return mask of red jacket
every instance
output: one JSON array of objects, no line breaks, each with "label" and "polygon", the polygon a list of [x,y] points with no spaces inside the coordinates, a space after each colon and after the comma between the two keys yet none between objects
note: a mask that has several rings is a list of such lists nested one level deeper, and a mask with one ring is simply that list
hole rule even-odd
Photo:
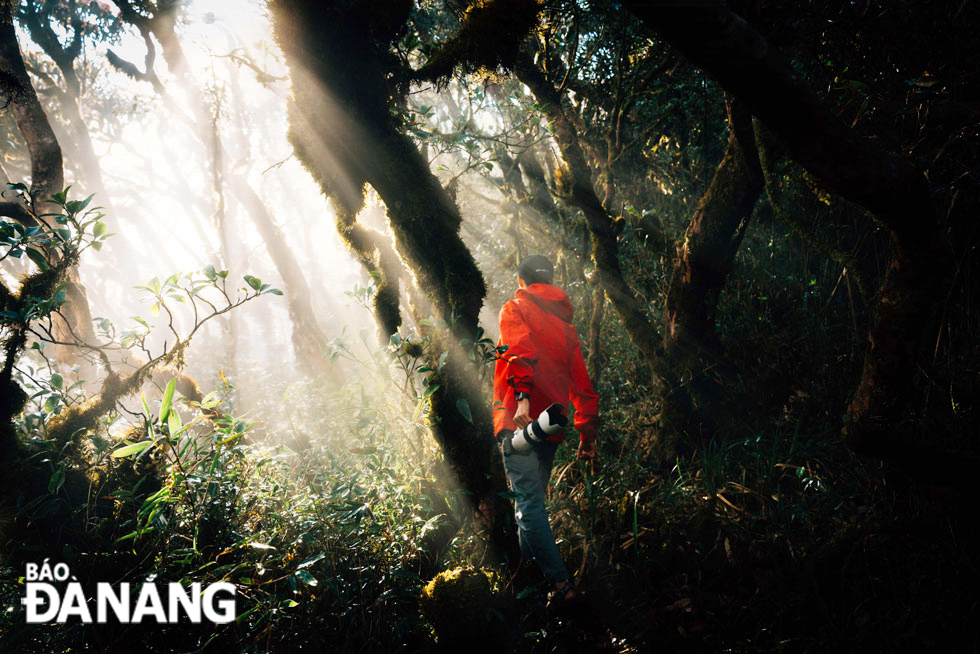
[{"label": "red jacket", "polygon": [[[516,429],[513,417],[517,407],[515,392],[522,391],[530,394],[530,415],[533,419],[554,402],[566,406],[570,400],[575,408],[574,426],[580,432],[582,441],[595,440],[598,426],[598,397],[594,391],[585,366],[577,333],[572,323],[573,308],[567,294],[553,285],[537,283],[518,289],[514,298],[506,303],[500,313],[500,344],[509,348],[496,361],[493,399],[495,433]],[[560,432],[547,438],[560,443],[565,436]]]}]

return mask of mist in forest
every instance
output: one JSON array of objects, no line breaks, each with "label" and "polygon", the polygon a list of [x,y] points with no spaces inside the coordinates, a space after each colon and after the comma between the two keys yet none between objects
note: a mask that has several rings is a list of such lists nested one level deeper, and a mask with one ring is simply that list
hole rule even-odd
[{"label": "mist in forest", "polygon": [[[334,210],[294,154],[287,138],[288,71],[274,41],[265,3],[193,2],[182,9],[180,40],[184,61],[180,69],[161,71],[161,90],[145,80],[133,80],[121,67],[142,62],[148,54],[145,40],[133,26],[114,26],[104,39],[87,37],[77,65],[83,77],[80,104],[104,186],[96,186],[81,160],[66,156],[66,182],[75,198],[94,193],[113,235],[102,252],[82,259],[79,268],[94,318],[106,318],[120,331],[133,324],[133,316],[140,315],[154,327],[147,344],[161,349],[168,338],[163,317],[134,287],[210,265],[238,276],[250,274],[281,288],[284,284],[262,235],[232,186],[245,183],[258,193],[282,239],[310,286],[310,301],[326,337],[374,347],[374,324],[369,313],[352,295],[370,285],[370,279],[336,234]],[[244,407],[272,393],[283,393],[304,375],[290,341],[293,328],[284,298],[278,296],[209,325],[188,351],[187,370],[192,377],[222,383],[218,369]],[[487,255],[502,250],[504,235],[493,231],[504,197],[471,167],[500,174],[488,153],[476,161],[432,148],[428,162],[444,182],[454,181],[475,224],[490,222],[488,230],[472,227],[462,233],[468,244],[493,248]],[[477,103],[455,85],[440,92],[419,88],[411,101],[424,128],[451,133],[469,120],[490,134],[508,134],[509,118],[488,100]],[[482,262],[489,277],[500,279],[501,291],[480,315],[488,336],[496,338],[496,312],[516,284],[515,272],[489,257]],[[49,83],[63,83],[48,55],[19,27],[25,57],[46,73]],[[382,200],[371,194],[358,219],[383,235],[387,231]],[[14,159],[3,164],[11,181],[29,180],[29,161]],[[68,149],[78,139],[53,106],[55,132]],[[120,11],[102,2],[97,8],[115,19]],[[3,272],[11,282],[28,267]],[[194,103],[203,100],[205,114],[194,115]],[[177,324],[186,328],[189,315],[176,315]],[[349,370],[338,371],[335,382],[342,385]],[[52,17],[55,33],[66,28]],[[464,119],[459,104],[468,106]]]},{"label": "mist in forest", "polygon": [[[268,37],[271,28],[259,2],[232,7],[227,3],[195,3],[186,13],[187,32],[180,35],[190,82],[205,100],[209,124],[198,125],[177,76],[165,73],[165,96],[106,64],[106,52],[111,49],[121,59],[140,63],[147,53],[144,41],[134,29],[120,30],[117,43],[86,43],[85,117],[105,183],[104,194],[95,191],[80,164],[68,167],[66,179],[75,198],[97,193],[93,201],[105,207],[109,229],[116,233],[102,253],[82,260],[80,270],[95,316],[106,317],[122,329],[138,314],[157,324],[133,287],[211,264],[238,277],[248,273],[283,286],[259,233],[231,189],[214,183],[216,164],[222,176],[238,177],[260,194],[284,240],[313,285],[316,311],[335,339],[345,325],[354,333],[370,326],[370,315],[348,309],[352,301],[343,293],[368,282],[336,237],[330,209],[294,157],[286,140],[286,96],[289,91],[284,69]],[[297,359],[290,345],[291,328],[284,302],[279,298],[234,316],[197,337],[190,354],[189,369],[198,376],[213,376],[216,369],[234,364],[278,387],[297,378]],[[201,134],[220,140],[221,160],[216,163],[212,143],[201,141]],[[29,171],[7,164],[8,176],[21,180]],[[228,349],[227,334],[231,328],[238,332],[234,353]],[[76,141],[66,125],[57,125],[66,144]],[[37,49],[25,53],[44,65],[45,54]],[[261,79],[243,61],[262,67]]]},{"label": "mist in forest", "polygon": [[[978,461],[977,230],[980,80],[973,65],[980,16],[970,3],[596,2],[561,0],[343,0],[13,0],[0,10],[0,652],[149,651],[565,652],[975,651],[975,468]],[[539,466],[549,525],[569,578],[556,581],[530,552],[521,494],[506,463],[513,433],[492,424],[506,409],[493,384],[525,402],[512,372],[503,314],[518,291],[518,266],[536,253],[553,263],[552,293],[571,305],[568,363],[589,386],[562,408],[574,425],[584,396],[598,396],[598,417],[563,430],[551,467]],[[155,607],[138,593],[189,589],[206,603]],[[105,592],[130,589],[109,620],[96,619]],[[39,582],[62,606],[39,620]],[[222,615],[209,587],[235,597]],[[597,424],[597,457],[582,455]]]}]

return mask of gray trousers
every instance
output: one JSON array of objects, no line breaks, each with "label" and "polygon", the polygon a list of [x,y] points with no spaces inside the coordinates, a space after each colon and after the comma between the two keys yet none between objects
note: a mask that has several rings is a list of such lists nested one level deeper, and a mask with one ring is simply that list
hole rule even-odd
[{"label": "gray trousers", "polygon": [[505,470],[515,495],[516,517],[521,554],[525,560],[534,559],[548,582],[553,583],[568,579],[569,575],[556,544],[550,527],[545,498],[557,444],[549,442],[534,444],[529,452],[513,452],[503,456]]}]

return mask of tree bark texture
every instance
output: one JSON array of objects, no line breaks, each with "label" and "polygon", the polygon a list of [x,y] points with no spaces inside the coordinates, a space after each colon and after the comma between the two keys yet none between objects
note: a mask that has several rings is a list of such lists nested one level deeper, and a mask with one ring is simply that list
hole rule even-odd
[{"label": "tree bark texture", "polygon": [[623,5],[720,83],[725,90],[746,104],[751,112],[785,145],[792,157],[836,193],[870,210],[890,231],[894,253],[878,295],[877,311],[861,378],[847,411],[845,432],[849,445],[857,451],[880,456],[889,456],[912,436],[901,420],[909,402],[919,346],[947,280],[946,274],[949,246],[934,217],[928,180],[905,158],[888,153],[862,139],[837,119],[761,35],[722,2],[708,1],[690,3],[629,0]]},{"label": "tree bark texture", "polygon": [[721,355],[719,340],[714,326],[718,298],[732,267],[748,221],[763,187],[763,179],[756,151],[751,119],[744,105],[729,98],[727,102],[729,119],[729,137],[726,151],[685,232],[679,255],[674,265],[666,300],[666,323],[665,342],[672,361],[685,358],[681,351],[689,351],[697,357]]},{"label": "tree bark texture", "polygon": [[12,20],[0,18],[0,72],[4,102],[14,117],[27,145],[31,159],[32,185],[42,199],[64,189],[64,179],[61,148],[32,86],[19,49]]},{"label": "tree bark texture", "polygon": [[[27,5],[20,14],[22,24],[27,28],[32,38],[56,64],[64,80],[65,88],[52,87],[52,89],[64,116],[72,126],[76,140],[82,173],[86,178],[90,193],[96,193],[101,204],[108,204],[108,196],[106,192],[99,159],[95,152],[90,133],[81,114],[79,103],[81,92],[81,84],[75,69],[75,61],[81,53],[83,31],[80,25],[76,26],[72,41],[67,47],[62,46],[47,17],[38,14],[31,5]],[[114,213],[109,206],[109,214]]]},{"label": "tree bark texture", "polygon": [[[668,420],[681,430],[711,438],[726,423],[725,392],[728,365],[715,327],[718,299],[730,272],[756,202],[763,188],[763,177],[756,151],[751,116],[742,102],[728,97],[726,101],[729,133],[727,148],[704,195],[699,202],[685,233],[678,257],[674,264],[665,301],[665,345],[668,358],[684,385],[664,397],[663,410]],[[686,415],[677,409],[677,400],[682,394],[688,397],[681,403],[685,411],[689,405],[692,411]]]},{"label": "tree bark texture", "polygon": [[[27,145],[31,160],[31,186],[40,203],[34,208],[37,214],[60,212],[60,208],[45,201],[52,195],[64,189],[64,174],[61,148],[34,90],[19,49],[12,20],[9,15],[0,15],[0,91]],[[53,318],[53,333],[56,340],[65,343],[83,342],[92,343],[96,341],[86,292],[79,279],[77,265],[68,269],[66,290],[70,303]],[[74,353],[74,348],[67,346],[55,346],[55,357],[59,364],[68,365]]]},{"label": "tree bark texture", "polygon": [[[432,431],[461,486],[471,493],[474,506],[486,512],[498,505],[498,494],[507,488],[502,467],[491,433],[489,414],[457,340],[474,337],[485,292],[483,277],[459,235],[461,218],[457,208],[410,139],[399,131],[399,100],[389,84],[388,74],[394,64],[386,48],[402,29],[412,3],[316,2],[309,0],[271,0],[275,37],[284,51],[292,82],[292,101],[290,105],[290,138],[297,154],[328,196],[341,206],[360,207],[364,184],[369,183],[384,201],[398,251],[457,342],[436,339],[436,351],[450,352],[445,365],[435,374],[439,389],[431,395]],[[514,553],[512,522],[489,517],[491,547],[497,556]],[[470,418],[459,407],[467,407]]]},{"label": "tree bark texture", "polygon": [[590,169],[580,145],[578,131],[563,105],[561,96],[551,81],[525,57],[515,68],[515,74],[531,91],[540,103],[545,114],[554,124],[554,135],[566,167],[559,180],[567,190],[570,202],[582,210],[591,236],[592,254],[600,284],[613,307],[619,315],[633,343],[649,362],[663,383],[671,388],[676,386],[677,378],[667,363],[662,338],[648,315],[646,310],[625,279],[619,263],[617,233],[612,217],[602,204],[596,192]]},{"label": "tree bark texture", "polygon": [[605,311],[605,293],[600,286],[594,285],[591,292],[592,302],[591,313],[589,319],[589,351],[586,363],[590,379],[594,386],[598,386],[602,370],[606,361],[606,356],[602,353],[601,342],[601,329]]},{"label": "tree bark texture", "polygon": [[[22,224],[30,226],[36,224],[35,217],[29,212],[25,200],[8,192],[0,203],[0,216],[12,218]],[[0,161],[0,192],[7,192],[7,188],[12,183],[13,183]]]},{"label": "tree bark texture", "polygon": [[337,203],[334,208],[337,213],[337,230],[341,237],[375,281],[377,289],[373,298],[373,310],[379,331],[379,340],[382,345],[388,345],[391,335],[396,333],[402,321],[400,309],[399,282],[401,264],[383,234],[357,223],[355,212]]}]

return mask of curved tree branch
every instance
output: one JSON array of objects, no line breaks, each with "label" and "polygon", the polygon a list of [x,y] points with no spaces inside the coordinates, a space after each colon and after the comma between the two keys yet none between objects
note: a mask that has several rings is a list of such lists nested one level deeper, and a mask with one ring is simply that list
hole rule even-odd
[{"label": "curved tree branch", "polygon": [[908,159],[888,153],[860,137],[837,118],[761,34],[719,0],[691,2],[626,0],[623,5],[687,56],[741,102],[784,144],[794,158],[831,190],[871,211],[890,230],[894,253],[879,294],[875,323],[870,332],[868,349],[860,381],[848,408],[845,432],[849,445],[857,451],[882,456],[901,456],[915,437],[902,417],[910,399],[919,346],[945,284],[949,245],[935,218],[927,180]]}]

